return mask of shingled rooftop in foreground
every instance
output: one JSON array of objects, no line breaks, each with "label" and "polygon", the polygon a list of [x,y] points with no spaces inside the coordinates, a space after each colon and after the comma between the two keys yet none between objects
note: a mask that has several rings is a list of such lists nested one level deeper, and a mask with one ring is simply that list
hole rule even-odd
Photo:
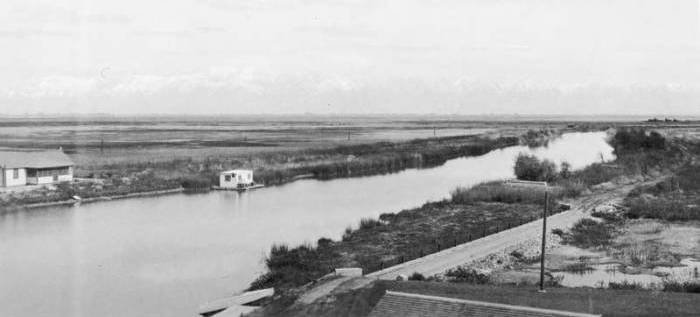
[{"label": "shingled rooftop in foreground", "polygon": [[74,164],[70,158],[60,150],[52,150],[48,151],[0,151],[0,187],[21,186],[47,184],[59,182],[70,181],[73,179],[73,168]]},{"label": "shingled rooftop in foreground", "polygon": [[476,317],[571,317],[593,317],[598,315],[537,308],[531,307],[457,299],[453,298],[387,291],[369,315],[371,317]]}]

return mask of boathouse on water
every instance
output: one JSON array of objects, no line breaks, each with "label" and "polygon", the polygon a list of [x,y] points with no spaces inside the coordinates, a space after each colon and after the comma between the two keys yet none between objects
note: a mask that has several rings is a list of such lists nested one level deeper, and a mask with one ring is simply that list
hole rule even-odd
[{"label": "boathouse on water", "polygon": [[237,170],[233,170],[222,172],[220,175],[220,180],[219,187],[224,188],[242,188],[251,186],[255,185],[253,178],[253,170],[245,170],[239,169]]},{"label": "boathouse on water", "polygon": [[51,150],[49,151],[0,151],[0,187],[48,184],[68,181],[72,181],[73,177],[73,168],[74,164],[70,158],[61,150]]}]

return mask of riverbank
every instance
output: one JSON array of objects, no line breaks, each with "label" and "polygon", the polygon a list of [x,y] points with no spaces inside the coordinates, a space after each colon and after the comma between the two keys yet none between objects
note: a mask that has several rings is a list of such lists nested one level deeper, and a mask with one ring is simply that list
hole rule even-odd
[{"label": "riverbank", "polygon": [[492,150],[528,142],[558,135],[550,130],[543,132],[532,132],[522,137],[457,136],[422,139],[403,142],[382,142],[335,147],[328,149],[304,150],[288,152],[261,153],[248,159],[248,163],[225,157],[208,157],[202,164],[189,160],[176,160],[163,162],[126,164],[99,167],[80,181],[44,187],[30,191],[6,192],[0,195],[0,205],[17,207],[26,206],[50,206],[54,204],[64,204],[76,196],[89,200],[136,197],[143,193],[177,190],[183,186],[186,190],[207,190],[217,182],[219,172],[230,169],[243,168],[255,169],[255,180],[269,186],[283,184],[306,178],[325,179],[374,175],[392,173],[411,168],[424,168],[437,166],[457,157],[482,155]]},{"label": "riverbank", "polygon": [[[513,216],[520,217],[529,213],[537,215],[541,209],[529,199],[539,195],[524,191],[514,191],[507,187],[487,184],[455,192],[452,199],[437,203],[430,203],[419,208],[380,216],[379,220],[363,220],[357,230],[347,229],[342,241],[319,240],[317,248],[307,245],[292,249],[282,246],[274,247],[267,261],[269,272],[262,276],[251,285],[252,289],[273,285],[284,288],[309,282],[329,267],[352,266],[362,267],[366,274],[385,265],[384,261],[394,260],[401,244],[394,241],[405,242],[405,249],[421,255],[439,251],[441,244],[450,243],[440,235],[446,232],[449,238],[474,230],[473,223],[462,223],[458,221],[460,215],[471,220],[485,214],[483,226],[488,227],[490,222],[502,226],[509,226]],[[697,143],[680,140],[663,139],[659,142],[659,135],[625,130],[616,132],[610,142],[615,148],[617,159],[613,162],[596,163],[578,171],[561,170],[553,182],[561,187],[561,197],[574,197],[583,194],[596,198],[597,192],[604,196],[610,193],[605,187],[612,181],[619,182],[628,179],[627,186],[635,183],[634,177],[654,177],[693,161],[699,152]],[[468,268],[461,271],[446,272],[447,280],[460,279],[473,282],[482,280],[476,272]],[[539,252],[515,252],[507,256],[532,264],[532,259],[539,258]],[[494,213],[490,208],[497,206],[505,207],[499,217],[490,218]],[[440,280],[443,278],[418,275],[410,278]],[[499,283],[490,275],[485,275],[490,282]],[[431,243],[435,246],[427,252],[422,252]],[[490,257],[487,261],[499,261],[499,257]],[[468,228],[467,232],[453,231],[462,228]],[[291,287],[288,292],[294,295],[297,291]],[[536,283],[536,279],[530,279],[529,285]],[[399,255],[399,263],[404,260]]]},{"label": "riverbank", "polygon": [[84,204],[130,198],[160,196],[164,195],[181,193],[186,190],[183,188],[175,188],[173,189],[162,190],[143,192],[139,192],[120,195],[106,196],[93,197],[82,199],[72,199],[60,201],[48,202],[31,204],[21,205],[8,205],[4,210],[0,210],[0,214],[4,212],[9,212],[21,210],[25,210],[58,206],[68,206],[80,204]]}]

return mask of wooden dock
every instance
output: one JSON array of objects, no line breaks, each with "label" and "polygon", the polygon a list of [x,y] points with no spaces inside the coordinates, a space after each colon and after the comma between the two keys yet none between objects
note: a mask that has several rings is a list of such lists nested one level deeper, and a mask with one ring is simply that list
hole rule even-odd
[{"label": "wooden dock", "polygon": [[241,192],[265,187],[265,185],[263,184],[255,184],[251,186],[241,187],[235,187],[231,188],[227,187],[213,186],[212,187],[213,190],[217,190],[234,191]]}]

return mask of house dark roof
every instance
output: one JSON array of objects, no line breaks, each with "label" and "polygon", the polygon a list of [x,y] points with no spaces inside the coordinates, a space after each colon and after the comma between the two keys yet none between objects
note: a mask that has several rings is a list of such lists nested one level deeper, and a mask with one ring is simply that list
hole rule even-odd
[{"label": "house dark roof", "polygon": [[70,158],[66,154],[59,150],[52,150],[50,151],[0,151],[0,167],[9,168],[45,168],[58,167],[73,166],[74,164]]},{"label": "house dark roof", "polygon": [[497,317],[586,317],[601,316],[596,315],[538,308],[477,301],[466,300],[442,297],[387,291],[369,315],[371,317],[426,317],[430,316],[445,317]]}]

